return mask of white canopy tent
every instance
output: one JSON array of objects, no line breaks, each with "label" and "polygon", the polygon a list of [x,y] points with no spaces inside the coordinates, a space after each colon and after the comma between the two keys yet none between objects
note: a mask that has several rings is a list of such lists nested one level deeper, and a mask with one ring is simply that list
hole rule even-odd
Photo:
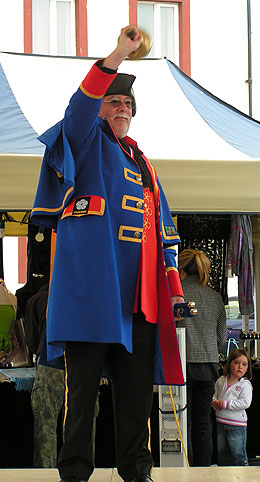
[{"label": "white canopy tent", "polygon": [[[145,59],[137,61],[125,60],[120,67],[120,71],[136,75],[134,86],[137,105],[137,115],[132,121],[129,135],[135,139],[157,170],[171,209],[176,213],[193,212],[260,213],[259,177],[260,173],[260,124],[210,94],[180,71],[175,65],[165,59]],[[87,58],[71,58],[5,53],[0,54],[0,211],[23,211],[31,209],[36,189],[43,151],[43,147],[37,139],[39,135],[62,118],[68,102],[95,60]]]},{"label": "white canopy tent", "polygon": [[[132,122],[129,135],[134,138],[157,170],[171,209],[173,213],[237,213],[260,214],[260,123],[215,97],[184,74],[173,64],[166,59],[145,59],[137,61],[125,60],[118,70],[136,75],[134,86],[138,113]],[[31,211],[37,186],[43,152],[43,147],[36,137],[62,118],[69,100],[96,59],[59,57],[9,53],[0,53],[0,212],[14,212],[21,220],[25,211]],[[260,294],[260,244],[258,236],[255,248],[255,281],[256,299]],[[260,306],[256,303],[256,321],[260,320]],[[18,235],[17,229],[11,234]]]}]

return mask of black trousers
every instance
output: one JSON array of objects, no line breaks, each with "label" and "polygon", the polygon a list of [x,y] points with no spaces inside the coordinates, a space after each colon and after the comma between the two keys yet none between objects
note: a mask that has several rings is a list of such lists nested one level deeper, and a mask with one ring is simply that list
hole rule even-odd
[{"label": "black trousers", "polygon": [[215,380],[201,381],[187,378],[187,392],[188,418],[187,422],[188,428],[188,455],[190,466],[210,466],[212,458],[213,446],[212,430],[211,409],[212,398],[214,393],[214,388]]},{"label": "black trousers", "polygon": [[95,406],[99,384],[105,360],[109,362],[112,380],[112,390],[115,425],[116,462],[119,475],[127,482],[131,481],[139,474],[149,474],[153,464],[152,456],[148,448],[149,433],[148,428],[148,420],[151,413],[153,397],[153,374],[155,325],[146,322],[141,312],[133,316],[133,354],[129,353],[121,344],[114,344],[79,342],[68,342],[66,348],[66,377],[67,389],[64,422],[64,439],[58,460],[58,467],[61,478],[68,477],[76,477],[87,481],[94,470],[93,457],[92,430]]}]

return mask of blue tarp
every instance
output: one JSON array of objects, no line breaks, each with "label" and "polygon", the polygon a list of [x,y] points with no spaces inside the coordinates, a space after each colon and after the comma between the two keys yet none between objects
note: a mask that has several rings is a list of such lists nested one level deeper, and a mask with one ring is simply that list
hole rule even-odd
[{"label": "blue tarp", "polygon": [[167,61],[170,71],[180,87],[193,106],[207,124],[220,136],[227,142],[240,151],[254,158],[260,158],[260,123],[246,115],[240,111],[216,97],[198,84],[184,73],[174,64],[168,60]]},{"label": "blue tarp", "polygon": [[[3,153],[24,154],[31,155],[41,155],[43,152],[43,146],[37,139],[38,135],[27,120],[18,104],[1,65],[0,63],[0,152]],[[17,80],[19,83],[19,74]]]}]

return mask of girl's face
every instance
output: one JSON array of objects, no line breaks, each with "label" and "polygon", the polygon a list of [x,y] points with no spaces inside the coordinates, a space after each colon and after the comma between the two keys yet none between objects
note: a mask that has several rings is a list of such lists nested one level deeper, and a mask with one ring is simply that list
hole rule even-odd
[{"label": "girl's face", "polygon": [[230,365],[230,375],[237,379],[239,379],[243,377],[247,371],[248,367],[248,361],[246,357],[247,356],[242,355],[237,358],[233,360],[232,361]]}]

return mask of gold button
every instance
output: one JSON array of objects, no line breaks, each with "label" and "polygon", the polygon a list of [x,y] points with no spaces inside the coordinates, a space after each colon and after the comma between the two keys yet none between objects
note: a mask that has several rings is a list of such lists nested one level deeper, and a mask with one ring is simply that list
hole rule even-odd
[{"label": "gold button", "polygon": [[133,237],[136,238],[140,238],[141,237],[141,233],[137,231],[133,233]]},{"label": "gold button", "polygon": [[139,175],[137,175],[136,178],[137,181],[140,182],[142,181],[142,177]]},{"label": "gold button", "polygon": [[143,202],[139,201],[136,203],[136,207],[139,209],[143,208],[142,207],[142,203]]},{"label": "gold button", "polygon": [[147,203],[144,203],[144,207],[146,208],[148,206]]}]

